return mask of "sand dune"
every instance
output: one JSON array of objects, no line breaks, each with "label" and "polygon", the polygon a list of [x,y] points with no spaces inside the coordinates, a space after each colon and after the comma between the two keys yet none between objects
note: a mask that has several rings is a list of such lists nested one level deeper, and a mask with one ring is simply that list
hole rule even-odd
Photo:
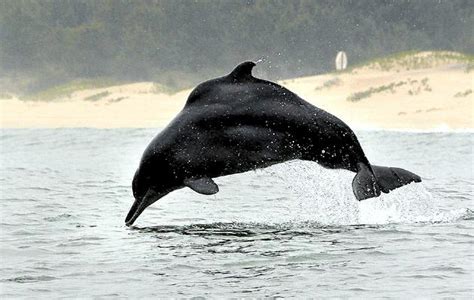
[{"label": "sand dune", "polygon": [[[369,65],[347,72],[337,73],[285,80],[280,83],[311,103],[339,117],[351,126],[358,128],[411,129],[427,130],[434,129],[473,129],[474,98],[473,71],[468,71],[466,63],[448,60],[426,66],[422,65],[415,68],[399,66],[387,69],[378,65]],[[78,91],[65,98],[52,101],[24,101],[16,98],[0,100],[0,127],[5,128],[38,127],[163,127],[182,109],[190,90],[186,90],[172,95],[157,93],[153,83],[143,82],[96,89]]]}]

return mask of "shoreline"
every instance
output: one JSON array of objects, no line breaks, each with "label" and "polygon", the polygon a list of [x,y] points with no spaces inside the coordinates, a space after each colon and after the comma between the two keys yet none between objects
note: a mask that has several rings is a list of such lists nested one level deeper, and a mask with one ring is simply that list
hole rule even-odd
[{"label": "shoreline", "polygon": [[[346,72],[328,74],[283,80],[278,82],[310,103],[334,115],[356,130],[368,130],[432,132],[474,132],[474,88],[472,72],[466,71],[466,65],[453,62],[425,69],[383,71],[365,67]],[[17,98],[9,99],[0,99],[0,128],[163,128],[177,115],[184,105],[191,90],[186,90],[173,94],[158,93],[152,82],[140,82],[129,84],[76,91],[67,97],[52,101],[24,101]]]},{"label": "shoreline", "polygon": [[[422,129],[418,129],[388,128],[378,128],[360,127],[352,126],[348,124],[351,129],[355,132],[380,132],[403,133],[420,134],[429,133],[444,134],[442,133],[453,134],[474,134],[474,128],[453,129],[445,128]],[[64,127],[0,127],[0,131],[3,130],[21,131],[34,130],[131,130],[135,129],[140,130],[153,129],[161,131],[166,127],[161,127],[68,127],[62,126]]]}]

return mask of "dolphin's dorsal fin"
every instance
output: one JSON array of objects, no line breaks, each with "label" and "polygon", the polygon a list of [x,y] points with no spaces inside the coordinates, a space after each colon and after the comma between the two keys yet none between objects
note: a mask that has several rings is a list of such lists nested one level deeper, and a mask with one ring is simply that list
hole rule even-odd
[{"label": "dolphin's dorsal fin", "polygon": [[191,178],[184,180],[184,184],[192,189],[197,192],[201,194],[207,195],[211,195],[216,193],[220,190],[219,189],[217,185],[211,178],[207,177],[204,177],[200,178]]},{"label": "dolphin's dorsal fin", "polygon": [[242,79],[251,78],[252,76],[252,70],[255,65],[257,65],[253,62],[251,61],[247,61],[240,64],[234,68],[234,70],[228,75],[235,79]]}]

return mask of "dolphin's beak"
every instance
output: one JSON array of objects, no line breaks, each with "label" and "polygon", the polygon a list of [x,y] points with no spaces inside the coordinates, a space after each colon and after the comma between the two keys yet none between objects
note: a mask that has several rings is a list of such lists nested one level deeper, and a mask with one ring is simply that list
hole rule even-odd
[{"label": "dolphin's beak", "polygon": [[131,226],[146,208],[152,204],[160,198],[152,189],[149,189],[145,195],[142,199],[135,199],[135,200],[125,220],[126,227],[127,226]]}]

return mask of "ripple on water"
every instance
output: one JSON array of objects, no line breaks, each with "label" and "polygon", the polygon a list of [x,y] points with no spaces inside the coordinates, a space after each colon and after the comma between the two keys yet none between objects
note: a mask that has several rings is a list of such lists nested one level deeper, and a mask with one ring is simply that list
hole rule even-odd
[{"label": "ripple on water", "polygon": [[[472,135],[409,134],[380,132],[359,134],[367,156],[375,163],[406,168],[423,176],[423,184],[409,185],[377,199],[360,202],[354,201],[351,184],[354,173],[326,169],[304,162],[290,162],[259,171],[215,179],[222,190],[209,198],[185,189],[174,192],[150,207],[137,224],[152,224],[156,226],[126,228],[122,222],[132,199],[130,184],[142,152],[158,130],[151,129],[96,130],[92,129],[56,130],[38,130],[2,131],[0,139],[8,139],[9,147],[0,147],[2,167],[0,175],[1,230],[0,298],[73,298],[79,295],[88,298],[116,297],[147,298],[191,297],[201,295],[206,298],[250,297],[261,298],[274,296],[301,298],[316,296],[323,298],[440,298],[444,297],[469,298],[472,294],[472,234],[474,215],[472,208],[472,168],[466,163],[472,160]],[[407,151],[409,145],[418,151]]]},{"label": "ripple on water", "polygon": [[73,216],[73,215],[65,213],[64,214],[60,214],[56,216],[48,217],[42,219],[48,222],[54,222],[66,220],[74,217]]},{"label": "ripple on water", "polygon": [[50,281],[55,280],[58,278],[51,276],[41,275],[37,276],[25,275],[26,276],[22,276],[1,280],[5,282],[25,283],[31,283],[35,282]]}]

